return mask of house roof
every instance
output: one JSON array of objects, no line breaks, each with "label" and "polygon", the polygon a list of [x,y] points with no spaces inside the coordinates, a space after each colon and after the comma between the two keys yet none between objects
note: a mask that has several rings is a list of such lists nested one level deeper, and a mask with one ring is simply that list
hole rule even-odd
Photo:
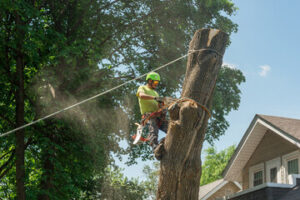
[{"label": "house roof", "polygon": [[[212,195],[219,190],[229,182],[223,179],[218,179],[220,180],[217,180],[208,184],[201,186],[199,192],[199,199],[201,200],[205,200],[207,199]],[[238,188],[241,190],[242,188],[240,184],[236,182],[233,182],[236,186]]]},{"label": "house roof", "polygon": [[289,118],[272,116],[262,115],[257,115],[260,117],[265,120],[271,124],[275,127],[294,137],[296,139],[300,140],[300,121],[299,119],[295,119]]},{"label": "house roof", "polygon": [[270,130],[275,133],[282,137],[288,141],[292,144],[300,148],[300,120],[296,119],[281,117],[262,115],[255,115],[255,116],[251,123],[240,142],[236,150],[228,164],[223,172],[223,176],[225,180],[242,182],[242,170],[262,139],[266,132]]},{"label": "house roof", "polygon": [[224,184],[224,179],[220,179],[218,180],[205,185],[201,186],[199,192],[199,199],[202,199],[200,200],[204,199],[204,197],[208,195],[208,193],[212,191],[219,186],[223,184]]}]

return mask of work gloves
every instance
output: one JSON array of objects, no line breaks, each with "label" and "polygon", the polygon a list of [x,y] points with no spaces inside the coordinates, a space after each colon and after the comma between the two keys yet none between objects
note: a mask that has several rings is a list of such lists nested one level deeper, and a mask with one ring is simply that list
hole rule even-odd
[{"label": "work gloves", "polygon": [[163,97],[156,97],[153,99],[160,103],[163,103],[165,98]]}]

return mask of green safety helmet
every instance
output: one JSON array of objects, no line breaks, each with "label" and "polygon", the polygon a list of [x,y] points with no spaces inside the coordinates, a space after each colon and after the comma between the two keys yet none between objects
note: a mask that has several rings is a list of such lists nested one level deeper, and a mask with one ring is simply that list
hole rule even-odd
[{"label": "green safety helmet", "polygon": [[158,73],[154,72],[149,72],[151,73],[148,73],[146,77],[146,81],[150,80],[148,79],[160,81],[160,75]]}]

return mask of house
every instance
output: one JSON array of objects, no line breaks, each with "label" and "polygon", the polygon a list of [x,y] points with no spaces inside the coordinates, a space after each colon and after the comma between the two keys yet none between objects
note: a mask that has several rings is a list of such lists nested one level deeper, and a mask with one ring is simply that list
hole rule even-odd
[{"label": "house", "polygon": [[272,200],[300,200],[300,120],[280,117],[261,115],[256,115],[247,130],[239,144],[235,152],[224,171],[223,176],[224,180],[231,182],[235,181],[240,183],[242,186],[242,191],[236,193],[231,195],[226,199],[235,200]]},{"label": "house", "polygon": [[213,182],[200,187],[199,194],[199,199],[202,200],[206,200],[225,199],[222,197],[225,197],[235,193],[241,190],[242,190],[242,188],[240,184],[236,182],[230,182],[223,179],[219,179],[219,180]]},{"label": "house", "polygon": [[[223,172],[223,182],[232,183],[240,183],[242,190],[229,195],[223,192],[223,197],[218,196],[216,197],[211,195],[209,198],[203,197],[198,199],[210,199],[216,200],[220,199],[239,200],[300,200],[300,120],[280,117],[261,115],[256,115],[246,131],[237,148]],[[200,186],[200,194],[206,190],[207,194],[212,193],[218,189],[216,182],[215,185]]]}]

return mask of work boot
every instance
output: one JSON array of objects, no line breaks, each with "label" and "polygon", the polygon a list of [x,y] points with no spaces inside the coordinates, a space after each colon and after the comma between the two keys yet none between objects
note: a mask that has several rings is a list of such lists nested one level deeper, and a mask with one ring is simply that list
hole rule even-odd
[{"label": "work boot", "polygon": [[161,160],[163,155],[164,149],[164,137],[160,142],[154,149],[154,155],[157,160]]}]

